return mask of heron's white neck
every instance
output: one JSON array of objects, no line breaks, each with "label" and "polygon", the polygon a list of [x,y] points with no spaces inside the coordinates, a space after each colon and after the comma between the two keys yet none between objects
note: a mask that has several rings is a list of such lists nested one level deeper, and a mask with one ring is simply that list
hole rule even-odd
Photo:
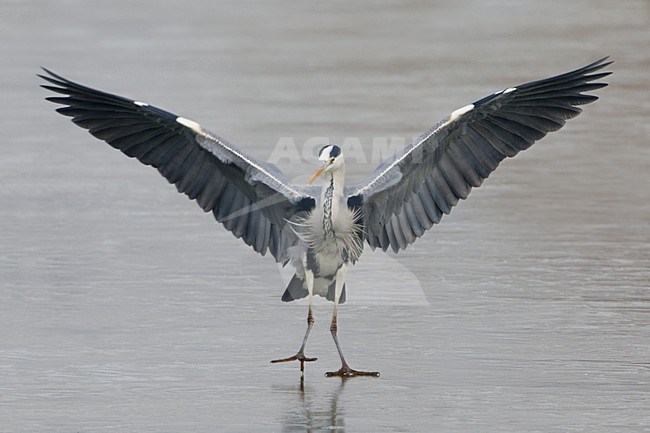
[{"label": "heron's white neck", "polygon": [[345,179],[345,166],[341,165],[335,170],[330,173],[330,182],[333,181],[335,189],[340,191],[341,195],[343,194]]},{"label": "heron's white neck", "polygon": [[326,182],[323,187],[323,193],[324,195],[329,188],[333,187],[333,198],[337,200],[343,197],[344,193],[345,185],[345,166],[341,166],[329,173],[326,177]]}]

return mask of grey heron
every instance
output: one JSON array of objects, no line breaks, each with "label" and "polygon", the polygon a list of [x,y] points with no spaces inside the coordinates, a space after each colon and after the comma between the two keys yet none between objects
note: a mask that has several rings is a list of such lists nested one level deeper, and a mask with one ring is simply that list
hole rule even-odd
[{"label": "grey heron", "polygon": [[[366,243],[373,249],[400,251],[420,237],[489,176],[504,158],[514,156],[580,113],[580,106],[594,101],[598,97],[583,93],[605,87],[606,83],[596,81],[610,74],[599,70],[612,63],[606,57],[576,70],[541,80],[506,88],[456,110],[390,158],[380,164],[367,180],[357,185],[345,185],[345,162],[340,146],[325,145],[319,152],[320,165],[305,186],[290,182],[275,165],[257,159],[193,121],[145,103],[97,90],[71,81],[44,68],[43,87],[60,95],[46,98],[62,106],[56,111],[72,118],[73,122],[127,155],[156,168],[170,182],[207,212],[212,212],[217,221],[261,255],[270,253],[278,263],[294,265],[295,272],[282,297],[283,302],[308,297],[307,331],[296,355],[271,362],[299,361],[302,372],[306,363],[317,359],[305,356],[306,344],[313,326],[312,297],[319,294],[334,303],[330,328],[341,362],[341,369],[326,374],[330,376],[380,375],[376,372],[354,370],[347,364],[337,337],[337,311],[346,296],[345,280],[348,267],[358,260]],[[321,175],[324,179],[322,187],[310,185]]]}]

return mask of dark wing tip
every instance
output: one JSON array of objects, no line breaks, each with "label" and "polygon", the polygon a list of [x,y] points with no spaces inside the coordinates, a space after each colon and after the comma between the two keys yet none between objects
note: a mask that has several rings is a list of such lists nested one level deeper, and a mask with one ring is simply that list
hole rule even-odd
[{"label": "dark wing tip", "polygon": [[[38,77],[58,86],[62,86],[66,84],[71,82],[70,81],[59,75],[44,67],[40,68],[48,75],[42,74],[36,74]],[[40,87],[48,88],[42,85]]]},{"label": "dark wing tip", "polygon": [[[573,72],[576,73],[580,72],[586,74],[599,70],[608,66],[614,63],[614,60],[609,60],[610,56],[608,55],[596,61],[581,68]],[[607,72],[607,75],[611,74],[611,72]]]}]

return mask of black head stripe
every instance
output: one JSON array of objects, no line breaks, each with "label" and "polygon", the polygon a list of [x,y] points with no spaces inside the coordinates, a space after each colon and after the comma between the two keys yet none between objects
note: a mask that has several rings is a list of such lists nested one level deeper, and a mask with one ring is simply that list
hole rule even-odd
[{"label": "black head stripe", "polygon": [[330,145],[326,145],[324,146],[320,149],[318,154],[319,156],[320,157],[322,153],[326,148],[330,147]]},{"label": "black head stripe", "polygon": [[330,148],[331,148],[330,152],[329,153],[329,158],[335,158],[339,156],[341,152],[341,148],[335,145],[324,145],[319,151],[319,157],[320,157],[325,149]]}]

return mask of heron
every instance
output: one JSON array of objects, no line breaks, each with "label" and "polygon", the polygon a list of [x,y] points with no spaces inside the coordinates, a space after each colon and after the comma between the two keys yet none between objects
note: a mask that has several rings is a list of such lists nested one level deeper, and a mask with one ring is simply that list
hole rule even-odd
[{"label": "heron", "polygon": [[[338,306],[346,300],[346,277],[349,267],[358,262],[366,243],[370,248],[399,253],[419,238],[489,176],[506,157],[513,157],[582,112],[579,106],[596,101],[597,96],[585,93],[608,86],[598,80],[612,73],[600,71],[613,62],[605,58],[569,72],[498,91],[456,110],[380,164],[365,181],[354,185],[345,185],[345,162],[341,147],[329,143],[320,149],[318,167],[305,185],[292,182],[274,165],[258,159],[192,120],[161,109],[147,103],[104,92],[76,83],[45,68],[38,76],[47,81],[41,87],[58,94],[45,99],[63,106],[55,110],[71,119],[74,123],[128,156],[155,168],[171,183],[206,212],[212,212],[217,221],[261,255],[269,253],[278,263],[294,265],[295,273],[282,296],[282,302],[308,297],[307,328],[299,350],[292,356],[270,361],[274,363],[298,361],[302,373],[306,362],[317,360],[304,354],[314,323],[312,300],[316,294],[334,303],[330,329],[341,363],[341,369],[328,372],[327,376],[378,376],[379,372],[352,369],[344,356],[337,335]],[[313,185],[320,177],[322,185]]]}]

